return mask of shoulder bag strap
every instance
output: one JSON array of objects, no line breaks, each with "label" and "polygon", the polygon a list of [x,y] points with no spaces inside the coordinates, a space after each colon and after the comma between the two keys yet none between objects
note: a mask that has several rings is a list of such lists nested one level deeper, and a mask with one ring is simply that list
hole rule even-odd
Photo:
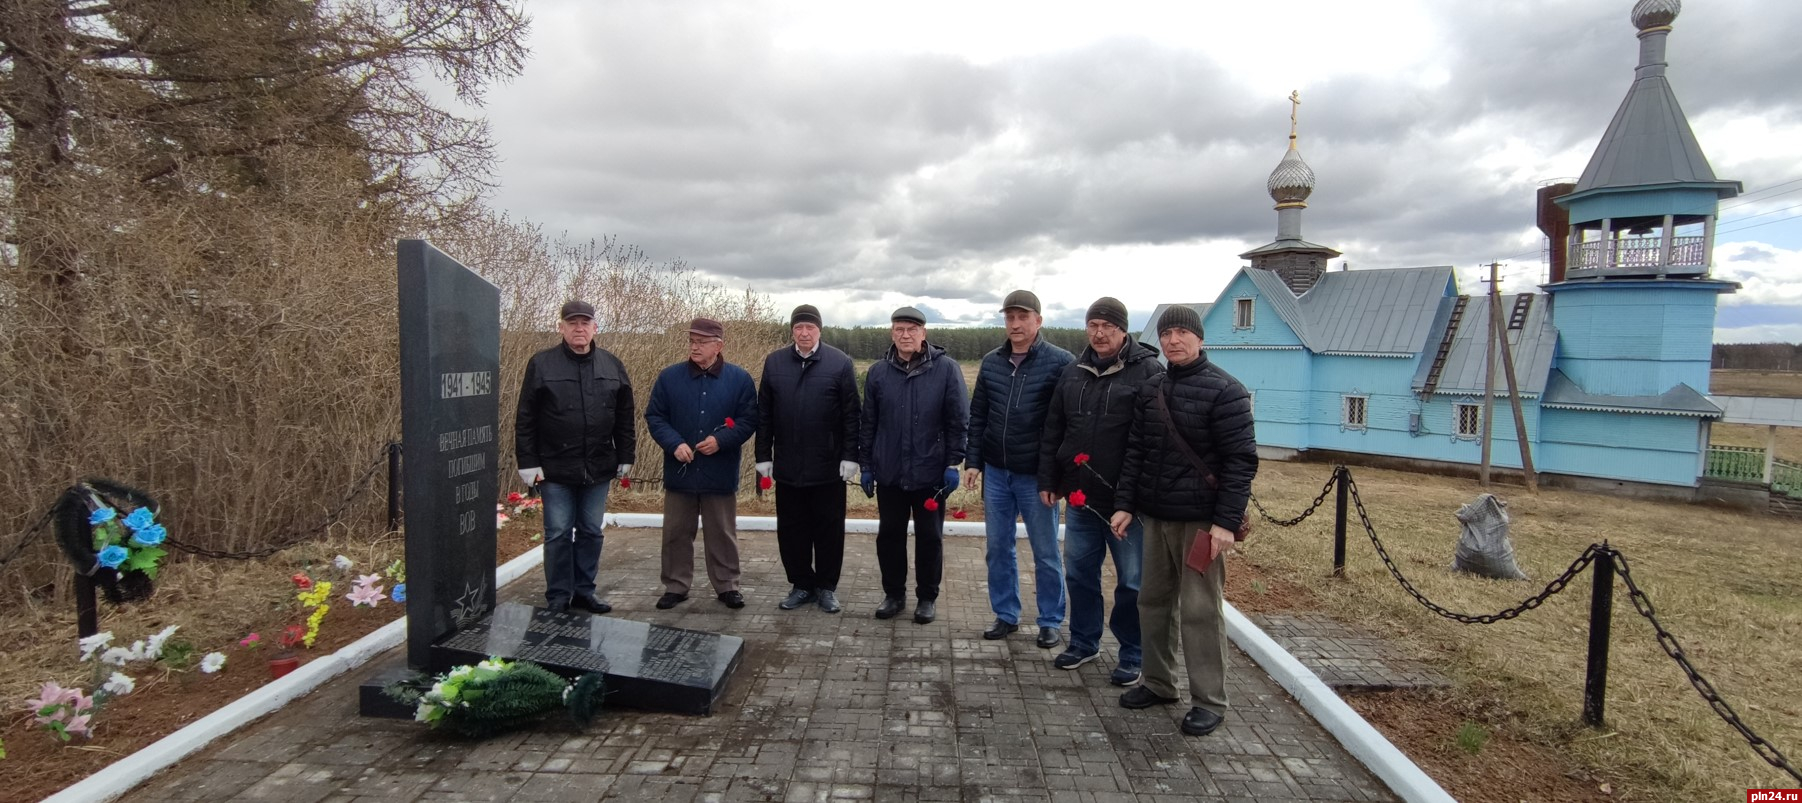
[{"label": "shoulder bag strap", "polygon": [[1157,406],[1177,445],[1210,488],[1218,488],[1218,482],[1214,474],[1200,458],[1193,449],[1187,438],[1176,425],[1170,412],[1166,398],[1169,383],[1167,375],[1160,385],[1156,394]]}]

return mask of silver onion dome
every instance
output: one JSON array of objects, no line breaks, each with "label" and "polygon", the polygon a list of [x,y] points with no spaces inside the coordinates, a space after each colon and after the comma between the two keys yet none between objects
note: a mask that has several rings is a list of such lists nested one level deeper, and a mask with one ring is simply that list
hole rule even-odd
[{"label": "silver onion dome", "polygon": [[1681,0],[1638,0],[1633,7],[1631,13],[1631,20],[1638,30],[1671,25],[1681,11]]},{"label": "silver onion dome", "polygon": [[1279,203],[1302,203],[1309,197],[1315,185],[1315,175],[1294,147],[1291,147],[1270,175],[1267,184],[1267,191],[1273,199]]}]

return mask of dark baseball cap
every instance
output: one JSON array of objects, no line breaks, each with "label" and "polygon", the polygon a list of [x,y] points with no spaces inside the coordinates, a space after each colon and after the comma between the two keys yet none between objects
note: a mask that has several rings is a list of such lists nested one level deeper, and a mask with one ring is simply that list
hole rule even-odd
[{"label": "dark baseball cap", "polygon": [[1042,312],[1039,298],[1032,291],[1022,289],[1011,292],[1005,298],[1001,310],[1005,312],[1010,309],[1022,309],[1036,313]]},{"label": "dark baseball cap", "polygon": [[571,300],[562,305],[559,315],[560,320],[568,320],[575,317],[586,317],[592,320],[595,316],[595,309],[591,304],[578,300]]}]

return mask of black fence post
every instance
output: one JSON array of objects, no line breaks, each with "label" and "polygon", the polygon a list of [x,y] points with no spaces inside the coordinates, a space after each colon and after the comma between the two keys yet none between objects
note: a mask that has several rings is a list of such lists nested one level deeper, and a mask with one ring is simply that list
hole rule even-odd
[{"label": "black fence post", "polygon": [[401,511],[401,444],[396,441],[390,441],[387,446],[388,456],[388,486],[387,490],[388,512],[388,531],[394,532],[399,530]]},{"label": "black fence post", "polygon": [[1343,465],[1335,467],[1334,471],[1336,490],[1336,514],[1334,540],[1333,575],[1341,578],[1344,572],[1346,551],[1347,508],[1348,498],[1348,471]]},{"label": "black fence post", "polygon": [[78,638],[85,638],[95,635],[99,632],[97,602],[94,581],[88,576],[77,571],[74,576],[74,584],[73,588],[78,616]]},{"label": "black fence post", "polygon": [[1615,572],[1614,557],[1616,553],[1604,543],[1598,550],[1594,565],[1593,585],[1589,622],[1589,638],[1583,709],[1583,720],[1586,725],[1599,728],[1603,726],[1612,610],[1612,601]]}]

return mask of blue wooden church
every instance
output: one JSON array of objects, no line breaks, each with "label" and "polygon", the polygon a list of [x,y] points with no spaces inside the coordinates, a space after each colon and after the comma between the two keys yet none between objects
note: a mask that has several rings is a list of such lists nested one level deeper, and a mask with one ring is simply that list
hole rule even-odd
[{"label": "blue wooden church", "polygon": [[[1665,77],[1665,47],[1679,0],[1640,0],[1631,12],[1641,46],[1633,83],[1578,182],[1542,189],[1540,223],[1553,242],[1551,280],[1537,293],[1503,295],[1493,309],[1487,294],[1462,295],[1451,267],[1325,271],[1336,250],[1301,239],[1301,217],[1316,178],[1297,150],[1293,125],[1288,150],[1266,183],[1279,217],[1276,241],[1241,255],[1248,261],[1212,304],[1199,304],[1208,356],[1251,388],[1259,442],[1274,457],[1309,451],[1357,453],[1428,464],[1478,464],[1490,315],[1501,316],[1516,366],[1528,443],[1538,471],[1557,477],[1694,488],[1703,469],[1710,423],[1722,413],[1707,397],[1717,297],[1739,285],[1709,277],[1717,204],[1739,193],[1740,183],[1716,179]],[[1498,367],[1493,422],[1493,464],[1519,468],[1518,434]]]}]

